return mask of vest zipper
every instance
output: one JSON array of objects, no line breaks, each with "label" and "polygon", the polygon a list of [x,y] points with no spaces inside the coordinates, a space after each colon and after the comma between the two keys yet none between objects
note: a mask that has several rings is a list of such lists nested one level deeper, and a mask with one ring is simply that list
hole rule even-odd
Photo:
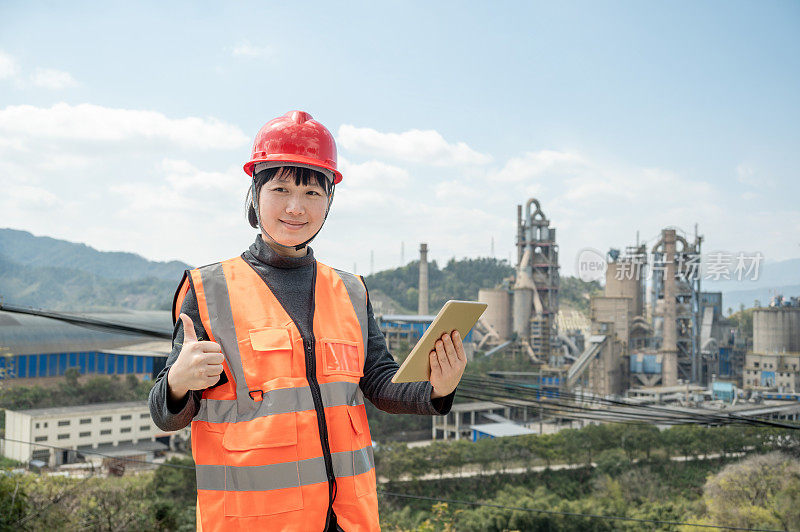
[{"label": "vest zipper", "polygon": [[311,331],[310,336],[310,342],[304,338],[306,361],[306,374],[315,407],[329,488],[329,506],[326,518],[326,529],[332,508],[335,478],[334,476],[326,422],[320,387],[316,377],[315,337],[313,331],[313,326],[315,310],[315,292],[317,267],[315,262],[312,275]]}]

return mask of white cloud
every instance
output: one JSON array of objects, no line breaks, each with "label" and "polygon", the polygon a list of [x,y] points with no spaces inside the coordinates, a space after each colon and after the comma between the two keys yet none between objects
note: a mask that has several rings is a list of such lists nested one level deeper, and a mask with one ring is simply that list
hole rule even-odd
[{"label": "white cloud", "polygon": [[378,161],[370,161],[358,164],[351,163],[347,160],[343,158],[339,158],[339,169],[343,176],[342,187],[353,188],[361,187],[392,188],[399,188],[404,186],[409,182],[410,178],[409,172],[405,169]]},{"label": "white cloud", "polygon": [[549,171],[556,170],[562,174],[574,174],[587,166],[582,156],[572,152],[563,152],[551,150],[542,150],[535,152],[528,152],[521,157],[512,158],[498,171],[493,173],[489,176],[493,181],[511,183],[519,183],[544,176]]},{"label": "white cloud", "polygon": [[457,199],[465,201],[481,199],[485,197],[485,192],[479,190],[473,183],[469,183],[462,179],[453,179],[436,183],[434,188],[435,197],[440,200],[457,198]]},{"label": "white cloud", "polygon": [[26,184],[12,183],[4,188],[4,193],[9,198],[13,198],[17,208],[21,206],[34,208],[51,207],[55,206],[58,201],[57,196],[43,187]]},{"label": "white cloud", "polygon": [[41,139],[46,138],[93,142],[129,143],[133,141],[167,142],[177,146],[196,149],[228,149],[246,146],[249,140],[239,128],[212,118],[193,117],[174,119],[155,111],[110,108],[89,104],[72,105],[65,103],[58,103],[49,108],[44,108],[27,105],[8,106],[0,111],[0,137],[19,135]]},{"label": "white cloud", "polygon": [[642,240],[653,239],[666,226],[675,225],[691,233],[696,222],[702,234],[735,240],[735,232],[744,230],[731,207],[722,202],[723,193],[708,182],[690,178],[667,169],[635,166],[621,162],[603,160],[573,151],[542,150],[528,153],[507,163],[503,169],[491,176],[491,181],[506,185],[506,205],[523,204],[531,194],[527,193],[514,197],[514,192],[526,187],[537,186],[536,198],[540,200],[544,213],[557,230],[561,264],[564,274],[573,274],[575,256],[580,248],[591,247],[604,251],[611,247],[620,248],[634,244],[637,229]]},{"label": "white cloud", "polygon": [[[557,232],[563,275],[572,274],[577,251],[585,246],[605,250],[632,244],[639,229],[642,239],[651,241],[665,226],[675,225],[691,233],[696,221],[706,238],[705,249],[759,250],[768,258],[787,258],[787,242],[795,242],[800,213],[796,210],[753,212],[738,190],[730,192],[683,173],[599,158],[577,150],[532,150],[489,166],[490,157],[417,130],[392,135],[342,125],[338,140],[344,149],[368,154],[362,159],[340,156],[340,170],[345,174],[329,219],[313,247],[321,261],[350,270],[357,261],[359,273],[368,273],[370,250],[374,250],[376,270],[399,265],[400,243],[405,242],[405,261],[416,259],[419,242],[429,243],[432,257],[442,265],[451,257],[488,256],[492,238],[498,258],[514,257],[516,206],[535,196]],[[237,255],[251,243],[254,233],[244,218],[244,199],[250,179],[240,170],[250,141],[237,126],[211,118],[190,117],[172,118],[158,112],[61,103],[51,107],[15,106],[0,108],[0,200],[3,225],[87,243],[101,249],[130,250],[158,260],[177,258],[198,265]]]},{"label": "white cloud", "polygon": [[9,79],[14,79],[18,74],[19,69],[14,58],[10,55],[0,50],[0,80]]},{"label": "white cloud", "polygon": [[422,130],[414,129],[401,133],[385,133],[369,128],[361,128],[346,124],[339,127],[337,141],[345,150],[365,154],[377,158],[388,158],[413,163],[443,166],[482,165],[491,161],[491,156],[475,151],[463,142],[448,143],[441,134],[434,130]]},{"label": "white cloud", "polygon": [[764,176],[751,165],[746,163],[742,163],[737,166],[735,170],[738,182],[747,186],[761,189],[765,186],[774,186],[774,180]]},{"label": "white cloud", "polygon": [[7,53],[0,50],[0,80],[9,80],[14,82],[17,88],[24,88],[31,85],[42,88],[56,90],[78,86],[79,84],[72,75],[68,72],[56,69],[36,67],[27,79],[21,75],[20,69],[14,57]]},{"label": "white cloud", "polygon": [[38,87],[47,88],[55,90],[79,86],[77,82],[70,73],[54,69],[36,68],[34,72],[31,76],[31,82]]},{"label": "white cloud", "polygon": [[[452,256],[487,256],[493,238],[497,258],[515,257],[514,245],[516,206],[531,197],[539,199],[546,217],[557,231],[563,275],[573,274],[575,256],[581,248],[591,247],[605,251],[610,247],[621,248],[634,243],[638,230],[641,239],[651,243],[665,226],[676,226],[683,229],[691,239],[695,223],[699,223],[699,230],[714,247],[744,249],[758,247],[766,256],[782,258],[779,240],[790,238],[791,229],[771,233],[768,239],[762,235],[765,227],[785,227],[773,215],[746,222],[736,213],[747,207],[738,196],[731,197],[711,183],[665,168],[647,167],[593,157],[577,150],[539,150],[531,151],[509,160],[498,169],[484,168],[482,174],[454,169],[415,169],[404,186],[396,190],[386,190],[381,181],[365,181],[362,186],[342,192],[337,198],[329,230],[318,245],[329,256],[339,258],[338,266],[351,269],[353,260],[359,263],[361,271],[369,262],[369,249],[375,250],[377,269],[399,265],[400,240],[406,244],[406,260],[414,260],[419,242],[429,242],[432,257],[442,263]],[[783,219],[796,219],[800,213],[782,213]],[[358,247],[341,247],[344,241],[360,242]]]},{"label": "white cloud", "polygon": [[233,47],[231,51],[232,56],[244,58],[272,58],[275,54],[274,48],[270,46],[255,46],[246,42],[242,42]]},{"label": "white cloud", "polygon": [[164,159],[160,166],[160,171],[164,173],[165,180],[177,190],[183,192],[192,192],[198,190],[214,190],[226,192],[238,188],[247,183],[245,176],[240,167],[232,167],[226,172],[221,172],[201,170],[185,160]]},{"label": "white cloud", "polygon": [[3,226],[22,228],[36,233],[85,243],[104,250],[130,250],[152,259],[164,260],[177,258],[195,264],[207,263],[218,251],[231,256],[241,253],[240,242],[250,240],[251,230],[244,219],[243,206],[249,180],[239,165],[246,156],[249,140],[237,126],[212,118],[187,117],[171,118],[159,112],[110,108],[88,104],[72,105],[61,103],[51,107],[15,106],[0,109],[0,210],[3,214]]},{"label": "white cloud", "polygon": [[740,196],[743,200],[748,201],[758,199],[759,195],[754,192],[750,191],[745,191],[747,192],[743,192]]}]

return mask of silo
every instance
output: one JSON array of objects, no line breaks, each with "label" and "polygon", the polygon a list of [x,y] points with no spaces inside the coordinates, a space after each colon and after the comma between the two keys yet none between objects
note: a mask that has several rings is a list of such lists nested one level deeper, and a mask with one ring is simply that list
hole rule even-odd
[{"label": "silo", "polygon": [[496,288],[492,289],[479,289],[478,301],[489,304],[482,318],[496,330],[502,342],[510,339],[512,330],[511,311],[511,295],[508,290],[501,288]]},{"label": "silo", "polygon": [[631,298],[632,302],[631,309],[634,315],[644,315],[642,296],[642,278],[636,270],[636,264],[629,262],[619,261],[609,263],[606,272],[606,282],[604,292],[605,297],[626,297]]},{"label": "silo", "polygon": [[785,307],[755,308],[753,315],[753,335],[754,339],[753,352],[760,354],[791,352],[800,352],[800,308]]}]

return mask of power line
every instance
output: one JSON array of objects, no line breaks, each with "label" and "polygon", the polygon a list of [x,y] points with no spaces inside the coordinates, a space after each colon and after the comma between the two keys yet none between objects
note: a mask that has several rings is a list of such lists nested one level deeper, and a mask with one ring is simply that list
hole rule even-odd
[{"label": "power line", "polygon": [[[726,425],[738,423],[792,429],[799,429],[798,425],[742,416],[731,413],[722,414],[673,409],[654,405],[639,405],[617,400],[559,391],[557,399],[549,398],[542,400],[540,390],[535,391],[523,383],[492,378],[487,376],[478,378],[465,374],[459,387],[462,397],[500,402],[504,399],[515,400],[522,399],[535,404],[544,412],[569,419],[585,419],[599,421],[633,422],[638,421],[654,424],[685,424]],[[138,327],[77,315],[0,304],[0,310],[39,316],[63,321],[80,326],[114,330],[129,334],[136,334],[171,340],[171,332]],[[606,408],[592,408],[586,405],[598,405]],[[573,400],[567,403],[561,399]]]},{"label": "power line", "polygon": [[778,530],[746,528],[726,526],[673,521],[655,520],[640,518],[571,512],[508,506],[496,504],[450,499],[407,494],[402,494],[378,489],[378,493],[391,496],[457,504],[489,507],[535,513],[540,513],[601,519],[640,522],[645,523],[703,527],[708,528],[732,530],[745,530],[759,532],[782,532]]},{"label": "power line", "polygon": [[41,443],[4,437],[0,438],[0,439],[8,441],[36,446],[65,451],[73,451],[82,454],[90,454],[121,461],[133,463],[156,465],[162,465],[185,469],[194,469],[194,467],[177,464],[171,464],[154,462],[121,457],[105,454],[101,452],[90,450],[79,450],[71,448],[55,446]]},{"label": "power line", "polygon": [[112,330],[129,334],[141,335],[170,340],[172,339],[172,332],[163,330],[158,330],[102,320],[78,314],[68,314],[59,312],[8,305],[0,302],[0,309],[7,312],[38,316],[62,321],[79,326]]},{"label": "power line", "polygon": [[[609,421],[609,415],[618,416],[624,420],[629,419],[653,423],[673,424],[694,423],[713,425],[744,424],[769,426],[778,428],[799,429],[799,425],[728,413],[706,412],[672,408],[654,405],[643,405],[611,399],[576,394],[568,392],[559,392],[557,399],[542,398],[539,391],[521,383],[488,377],[477,377],[465,375],[459,385],[460,395],[484,400],[497,398],[515,401],[523,400],[534,404],[540,408],[554,414],[569,418],[591,418]],[[606,407],[602,409],[588,407],[589,403]],[[562,401],[561,399],[574,399],[575,402]],[[519,406],[517,403],[508,406]]]},{"label": "power line", "polygon": [[529,403],[552,415],[569,419],[589,419],[603,421],[629,422],[634,421],[652,424],[676,425],[681,424],[724,425],[740,424],[798,430],[799,426],[765,419],[742,417],[731,414],[721,415],[694,414],[677,412],[673,415],[664,415],[658,416],[653,413],[634,411],[640,407],[636,405],[627,405],[628,410],[617,408],[591,408],[579,405],[560,402],[547,402],[531,398],[527,399],[519,395],[505,395],[489,392],[484,389],[467,386],[459,386],[459,396],[479,400],[490,401],[509,406],[520,406],[520,400]]},{"label": "power line", "polygon": [[[630,422],[635,421],[669,425],[693,423],[710,425],[749,424],[791,429],[799,429],[798,425],[757,418],[745,417],[731,413],[721,414],[672,409],[654,405],[639,405],[617,400],[559,391],[557,399],[548,398],[542,401],[540,390],[535,391],[523,383],[492,378],[487,376],[478,378],[465,374],[459,387],[462,397],[500,402],[504,399],[513,400],[522,399],[535,404],[544,412],[569,419],[586,419],[600,421]],[[77,315],[0,304],[0,310],[39,316],[63,321],[80,326],[105,329],[166,339],[171,339],[171,332],[138,327]],[[606,408],[591,408],[586,405],[598,405]],[[561,398],[574,401],[564,403]]]}]

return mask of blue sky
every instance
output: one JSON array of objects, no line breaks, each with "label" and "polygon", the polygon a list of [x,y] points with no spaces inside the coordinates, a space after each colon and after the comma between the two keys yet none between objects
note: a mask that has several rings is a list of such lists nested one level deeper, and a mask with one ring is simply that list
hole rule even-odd
[{"label": "blue sky", "polygon": [[31,3],[6,1],[0,7],[0,185],[11,193],[0,201],[4,225],[99,247],[135,251],[151,259],[181,259],[197,265],[237,254],[253,237],[241,214],[247,182],[240,170],[256,130],[269,119],[296,107],[310,112],[336,135],[346,176],[327,225],[314,247],[322,261],[368,274],[370,249],[375,251],[375,269],[398,265],[401,240],[409,260],[421,240],[429,242],[432,258],[488,256],[492,236],[498,258],[507,258],[513,246],[516,205],[535,195],[559,232],[563,273],[570,274],[579,248],[623,247],[633,242],[636,230],[649,240],[666,224],[691,232],[698,222],[708,250],[761,251],[769,261],[800,257],[800,102],[800,2],[348,2],[345,7],[326,2]]}]

